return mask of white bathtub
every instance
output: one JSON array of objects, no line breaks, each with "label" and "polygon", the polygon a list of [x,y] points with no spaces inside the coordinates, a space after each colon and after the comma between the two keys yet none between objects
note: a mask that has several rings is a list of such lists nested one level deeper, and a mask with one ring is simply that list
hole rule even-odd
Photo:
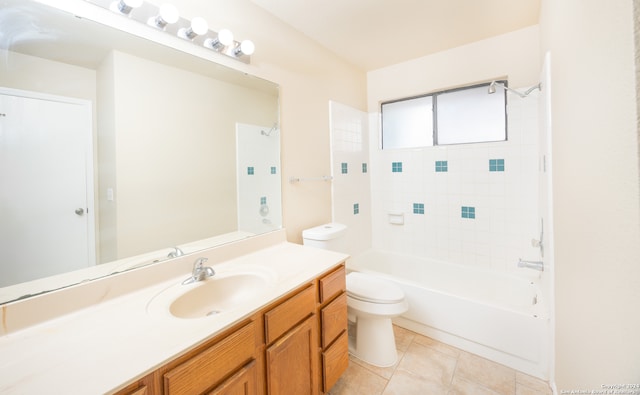
[{"label": "white bathtub", "polygon": [[409,312],[393,320],[398,325],[537,377],[548,380],[548,347],[549,321],[546,307],[537,282],[537,275],[526,269],[532,278],[521,277],[457,264],[427,260],[417,257],[375,250],[369,250],[350,259],[347,263],[347,270],[371,273],[397,283],[404,291],[409,304]]}]

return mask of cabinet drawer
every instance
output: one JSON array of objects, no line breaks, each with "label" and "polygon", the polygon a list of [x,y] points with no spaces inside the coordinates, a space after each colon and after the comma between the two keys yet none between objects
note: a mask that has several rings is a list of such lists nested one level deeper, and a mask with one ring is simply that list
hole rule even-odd
[{"label": "cabinet drawer", "polygon": [[329,391],[344,372],[347,369],[349,361],[348,352],[348,336],[347,331],[344,331],[328,350],[322,353],[323,390],[325,393]]},{"label": "cabinet drawer", "polygon": [[202,393],[216,384],[226,376],[251,359],[257,347],[255,331],[256,326],[253,321],[190,359],[164,374],[164,394],[189,394]]},{"label": "cabinet drawer", "polygon": [[322,348],[326,348],[341,333],[347,329],[347,297],[346,293],[342,293],[342,294],[321,310],[321,314],[322,334],[321,338],[322,344]]},{"label": "cabinet drawer", "polygon": [[346,276],[345,267],[341,266],[340,268],[333,272],[325,276],[319,280],[319,289],[320,303],[323,303],[329,300],[335,295],[346,290]]},{"label": "cabinet drawer", "polygon": [[278,338],[284,333],[310,315],[314,313],[315,307],[315,286],[310,286],[278,306],[265,313],[264,319],[266,343],[270,343]]}]

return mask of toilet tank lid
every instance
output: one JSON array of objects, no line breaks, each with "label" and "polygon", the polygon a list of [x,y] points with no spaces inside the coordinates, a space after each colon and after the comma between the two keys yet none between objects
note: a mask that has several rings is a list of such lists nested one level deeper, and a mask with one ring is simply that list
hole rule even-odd
[{"label": "toilet tank lid", "polygon": [[329,240],[340,237],[345,233],[347,228],[346,225],[334,222],[318,226],[313,228],[307,229],[302,232],[303,239],[322,241],[325,240]]}]

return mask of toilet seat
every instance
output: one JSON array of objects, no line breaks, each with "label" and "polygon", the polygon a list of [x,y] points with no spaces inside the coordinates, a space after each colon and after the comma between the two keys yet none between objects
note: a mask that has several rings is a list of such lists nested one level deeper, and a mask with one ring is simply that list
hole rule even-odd
[{"label": "toilet seat", "polygon": [[346,275],[346,281],[347,295],[352,298],[365,302],[383,304],[393,304],[402,302],[404,299],[404,293],[401,288],[390,282],[382,279],[379,279],[374,276],[358,272],[352,272]]}]

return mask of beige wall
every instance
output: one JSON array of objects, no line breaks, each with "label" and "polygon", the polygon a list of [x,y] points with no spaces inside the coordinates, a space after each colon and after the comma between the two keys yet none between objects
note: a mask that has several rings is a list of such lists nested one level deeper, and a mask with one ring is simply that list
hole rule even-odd
[{"label": "beige wall", "polygon": [[575,389],[598,390],[605,384],[640,383],[640,228],[638,162],[638,139],[636,117],[636,89],[634,73],[632,1],[568,0],[542,0],[541,27],[542,51],[551,51],[552,122],[554,169],[555,252],[556,280],[555,377],[558,391]]},{"label": "beige wall", "polygon": [[379,112],[379,102],[422,94],[430,92],[508,76],[510,86],[516,88],[532,86],[538,82],[541,66],[541,59],[539,53],[539,33],[537,25],[510,33],[483,40],[406,62],[368,72],[368,112]]},{"label": "beige wall", "polygon": [[257,76],[276,82],[280,85],[283,197],[283,221],[289,241],[300,242],[302,229],[331,221],[331,184],[326,182],[314,182],[291,184],[287,180],[292,176],[314,177],[330,173],[329,115],[329,100],[335,100],[365,111],[366,78],[364,72],[340,60],[332,53],[289,27],[248,0],[213,0],[209,1],[191,0],[173,0],[183,16],[189,18],[200,15],[207,20],[211,29],[229,28],[234,32],[236,39],[250,38],[256,45],[256,52],[252,55],[251,66],[246,70]]}]

